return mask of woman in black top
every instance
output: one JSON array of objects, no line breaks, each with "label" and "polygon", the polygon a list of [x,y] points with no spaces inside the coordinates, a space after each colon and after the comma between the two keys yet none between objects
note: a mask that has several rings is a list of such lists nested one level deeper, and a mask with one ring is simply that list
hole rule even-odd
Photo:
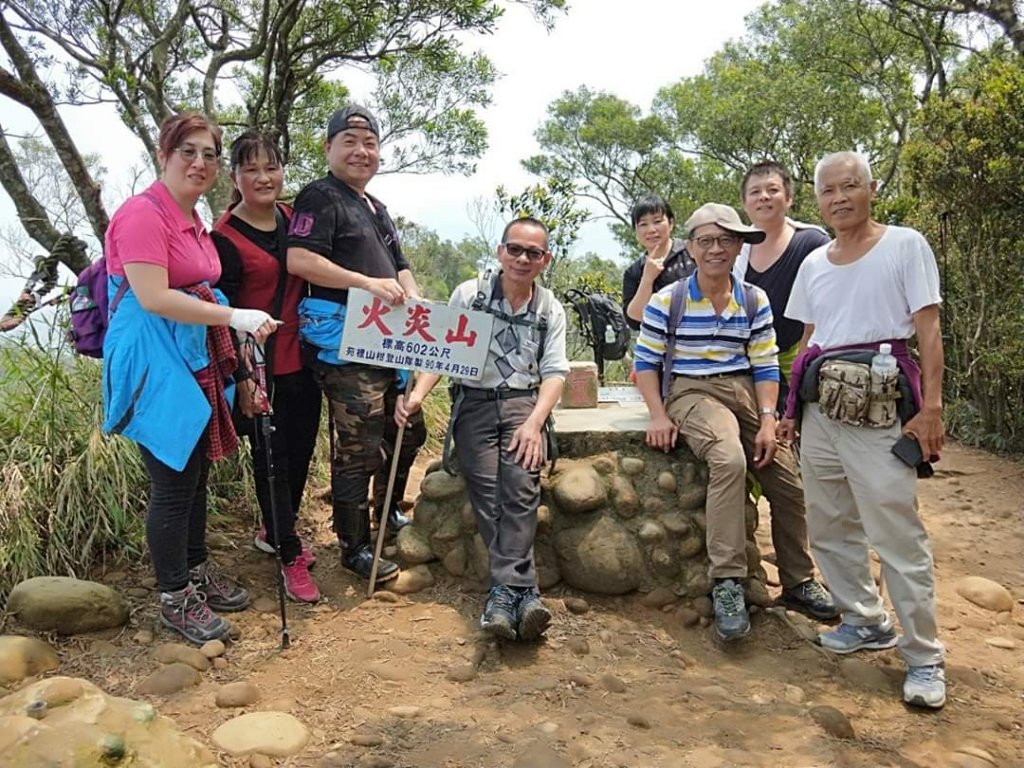
[{"label": "woman in black top", "polygon": [[652,295],[662,289],[691,274],[696,266],[686,249],[684,240],[671,238],[675,222],[674,214],[668,203],[659,195],[648,195],[637,201],[631,212],[631,219],[638,241],[646,253],[627,268],[623,276],[622,302],[627,322],[633,330],[639,330],[643,312]]}]

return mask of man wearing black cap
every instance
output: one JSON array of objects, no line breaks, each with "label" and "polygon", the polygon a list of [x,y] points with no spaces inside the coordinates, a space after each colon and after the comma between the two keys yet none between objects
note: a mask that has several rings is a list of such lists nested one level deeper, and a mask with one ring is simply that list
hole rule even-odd
[{"label": "man wearing black cap", "polygon": [[[827,591],[813,578],[813,565],[807,552],[807,534],[803,494],[792,452],[776,443],[776,401],[780,376],[771,308],[766,293],[755,286],[733,280],[731,273],[743,242],[761,243],[766,233],[742,223],[734,208],[710,202],[697,210],[686,223],[688,249],[698,266],[694,275],[654,294],[645,309],[636,348],[637,385],[652,415],[646,438],[650,447],[669,452],[681,435],[697,458],[709,464],[709,480],[706,507],[706,536],[717,634],[725,641],[748,635],[750,627],[742,583],[748,573],[745,545],[746,471],[750,460],[773,510],[772,529],[779,563],[800,564],[800,575],[784,583],[784,601],[797,602],[824,615],[836,610]],[[671,359],[671,384],[666,399],[662,399],[661,368],[666,359]],[[669,332],[674,290],[680,290],[675,335]],[[668,343],[675,344],[670,356],[665,355]]]},{"label": "man wearing black cap", "polygon": [[[310,295],[300,306],[301,332],[305,357],[330,404],[332,425],[332,475],[333,525],[342,546],[342,566],[368,579],[373,561],[369,521],[369,485],[374,475],[375,510],[379,520],[382,515],[387,476],[396,432],[392,416],[402,380],[395,370],[356,363],[343,363],[337,357],[349,288],[362,288],[391,304],[401,304],[407,299],[421,294],[399,245],[397,231],[384,205],[365,190],[380,166],[380,129],[376,117],[365,107],[350,105],[333,113],[328,125],[325,151],[329,169],[328,175],[307,185],[296,198],[288,239],[288,271],[309,281]],[[402,499],[411,465],[427,434],[421,415],[408,426],[400,452],[393,499]],[[389,529],[394,531],[408,523],[395,503],[385,516]],[[384,559],[379,563],[377,579],[384,582],[398,576],[398,566]]]}]

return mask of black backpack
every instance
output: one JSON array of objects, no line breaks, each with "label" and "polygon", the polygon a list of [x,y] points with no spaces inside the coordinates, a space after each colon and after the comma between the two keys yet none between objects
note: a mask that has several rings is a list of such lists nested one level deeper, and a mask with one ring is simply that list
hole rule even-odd
[{"label": "black backpack", "polygon": [[602,293],[594,293],[588,294],[576,288],[567,290],[564,297],[576,310],[580,317],[582,330],[590,346],[602,360],[609,361],[622,359],[630,347],[630,333],[620,304],[612,296]]}]

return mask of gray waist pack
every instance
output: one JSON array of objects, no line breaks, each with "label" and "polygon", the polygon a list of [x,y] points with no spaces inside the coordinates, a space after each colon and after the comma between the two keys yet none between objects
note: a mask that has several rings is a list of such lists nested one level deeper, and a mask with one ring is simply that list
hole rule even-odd
[{"label": "gray waist pack", "polygon": [[[820,401],[819,382],[822,365],[833,360],[841,360],[870,366],[872,359],[878,352],[874,348],[837,350],[821,354],[808,364],[801,379],[799,391],[800,401],[804,403],[815,403]],[[918,412],[913,393],[907,378],[901,370],[897,382],[899,393],[897,401],[897,414],[901,424],[905,424]]]}]

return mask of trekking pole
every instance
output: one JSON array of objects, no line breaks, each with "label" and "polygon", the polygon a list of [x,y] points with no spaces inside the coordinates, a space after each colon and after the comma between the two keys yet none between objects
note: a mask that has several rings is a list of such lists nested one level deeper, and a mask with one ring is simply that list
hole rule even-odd
[{"label": "trekking pole", "polygon": [[257,406],[258,411],[255,417],[258,431],[264,442],[268,487],[269,505],[277,569],[276,578],[281,621],[281,649],[290,648],[290,636],[287,624],[286,600],[283,569],[284,565],[281,554],[276,489],[276,469],[273,457],[272,438],[275,428],[272,422],[273,412],[270,394],[267,387],[266,364],[263,349],[249,337],[248,344],[251,357],[253,375],[257,388],[257,394],[261,401]]},{"label": "trekking pole", "polygon": [[[366,597],[370,598],[374,594],[379,561],[381,557],[386,534],[388,513],[390,511],[400,452],[405,430],[404,423],[398,430],[395,441],[386,493],[378,527],[377,538]],[[410,370],[403,396],[407,397],[411,390],[414,376]]]}]

